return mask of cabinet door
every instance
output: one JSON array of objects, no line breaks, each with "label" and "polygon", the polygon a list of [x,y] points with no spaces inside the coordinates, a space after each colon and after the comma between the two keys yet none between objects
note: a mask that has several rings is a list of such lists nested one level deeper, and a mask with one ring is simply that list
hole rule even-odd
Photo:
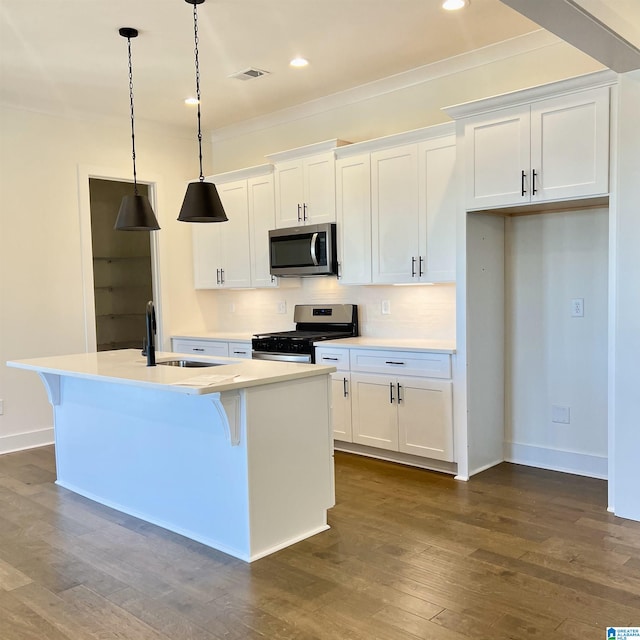
[{"label": "cabinet door", "polygon": [[270,270],[268,231],[275,228],[275,207],[273,174],[248,179],[248,197],[250,228],[251,285],[255,287],[272,287],[277,285],[277,279],[271,275]]},{"label": "cabinet door", "polygon": [[421,222],[424,226],[420,233],[421,239],[426,238],[426,253],[421,255],[419,268],[421,282],[455,282],[456,264],[456,222],[458,197],[456,185],[456,151],[455,136],[449,136],[426,141],[419,145],[420,193]]},{"label": "cabinet door", "polygon": [[222,260],[220,232],[221,224],[192,224],[192,243],[193,249],[194,283],[195,289],[215,289],[221,287],[220,272]]},{"label": "cabinet door", "polygon": [[352,373],[351,377],[352,399],[352,428],[353,442],[389,450],[398,451],[397,406],[395,397],[396,393],[394,381],[388,377],[380,375]]},{"label": "cabinet door", "polygon": [[302,206],[304,202],[303,179],[303,163],[301,159],[293,161],[276,164],[275,174],[276,228],[282,228],[298,226],[302,224]]},{"label": "cabinet door", "polygon": [[229,221],[213,225],[220,228],[220,235],[222,259],[219,266],[222,270],[222,283],[224,287],[242,288],[251,286],[250,277],[249,224],[247,190],[247,180],[242,180],[235,182],[218,185],[218,191]]},{"label": "cabinet door", "polygon": [[339,278],[341,284],[370,284],[372,279],[371,267],[372,263],[371,248],[371,197],[370,154],[366,154],[338,159],[336,163],[336,190]]},{"label": "cabinet door", "polygon": [[[500,110],[488,117],[484,115],[470,118],[465,125],[466,202],[468,209],[485,209],[499,206],[524,204],[529,202],[530,194],[529,174],[530,160],[530,110],[527,106]],[[522,176],[525,171],[524,183]]]},{"label": "cabinet door", "polygon": [[346,372],[336,372],[331,375],[331,410],[333,434],[334,440],[349,442],[353,442],[352,433],[351,404],[350,387],[350,374]]},{"label": "cabinet door", "polygon": [[398,389],[398,425],[399,451],[416,455],[447,461],[453,461],[452,385],[450,381],[435,380],[422,378],[400,377],[397,379]]},{"label": "cabinet door", "polygon": [[302,215],[304,224],[318,224],[335,222],[336,218],[335,163],[335,157],[332,152],[306,158],[303,162],[304,198]]},{"label": "cabinet door", "polygon": [[531,108],[531,169],[536,172],[535,185],[536,193],[531,196],[531,201],[540,201],[600,195],[608,193],[609,121],[609,88],[601,88],[534,103]]},{"label": "cabinet door", "polygon": [[372,279],[374,283],[402,283],[418,281],[418,258],[420,254],[419,197],[417,144],[413,144],[371,153],[372,213]]}]

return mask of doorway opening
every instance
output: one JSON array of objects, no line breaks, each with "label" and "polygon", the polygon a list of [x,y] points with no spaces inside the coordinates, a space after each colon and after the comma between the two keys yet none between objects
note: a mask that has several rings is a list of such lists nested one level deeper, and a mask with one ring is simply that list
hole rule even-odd
[{"label": "doorway opening", "polygon": [[[151,242],[151,234],[146,232],[131,232],[115,231],[114,226],[122,198],[131,193],[131,183],[105,179],[89,178],[89,189],[95,318],[97,351],[132,348],[141,348],[145,331],[145,309],[147,301],[153,300],[153,288]],[[149,185],[138,184],[139,194],[149,196]]]}]

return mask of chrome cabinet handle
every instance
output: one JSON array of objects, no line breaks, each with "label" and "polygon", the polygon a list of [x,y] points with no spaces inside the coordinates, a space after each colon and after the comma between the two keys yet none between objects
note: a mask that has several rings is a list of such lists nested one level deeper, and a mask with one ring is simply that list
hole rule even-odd
[{"label": "chrome cabinet handle", "polygon": [[535,170],[533,170],[532,173],[532,195],[534,195],[537,193],[536,184],[536,180],[537,174]]},{"label": "chrome cabinet handle", "polygon": [[521,175],[521,196],[525,196],[526,195],[525,182],[526,174],[524,170],[522,170]]},{"label": "chrome cabinet handle", "polygon": [[305,203],[303,203],[303,221],[305,221],[308,219],[307,212],[307,204]]},{"label": "chrome cabinet handle", "polygon": [[422,277],[424,275],[423,264],[424,260],[423,256],[420,256],[419,259],[419,274],[418,272],[419,277]]},{"label": "chrome cabinet handle", "polygon": [[385,361],[385,364],[394,365],[405,365],[405,362],[401,361]]},{"label": "chrome cabinet handle", "polygon": [[204,352],[205,350],[206,349],[202,348],[193,347],[192,349],[193,351]]},{"label": "chrome cabinet handle", "polygon": [[415,277],[416,276],[415,265],[416,261],[415,257],[412,256],[411,261],[411,277]]},{"label": "chrome cabinet handle", "polygon": [[401,391],[402,387],[399,382],[398,384],[397,382],[397,393],[398,391],[397,399],[397,403],[400,404],[403,400],[401,396]]},{"label": "chrome cabinet handle", "polygon": [[220,269],[216,269],[216,273],[217,275],[216,280],[217,284],[221,284],[220,277]]},{"label": "chrome cabinet handle", "polygon": [[242,355],[246,355],[247,353],[247,351],[233,351],[234,354]]},{"label": "chrome cabinet handle", "polygon": [[393,392],[393,388],[394,386],[392,382],[389,383],[390,393],[390,403],[393,404],[394,400]]},{"label": "chrome cabinet handle", "polygon": [[301,206],[298,202],[297,209],[297,221],[300,222],[301,222]]},{"label": "chrome cabinet handle", "polygon": [[343,379],[343,395],[344,397],[348,397],[348,382],[346,377],[344,378]]},{"label": "chrome cabinet handle", "polygon": [[225,283],[224,270],[225,269],[220,269],[220,273],[221,277],[220,284],[224,284]]},{"label": "chrome cabinet handle", "polygon": [[334,357],[322,356],[322,358],[323,360],[338,361],[338,358]]}]

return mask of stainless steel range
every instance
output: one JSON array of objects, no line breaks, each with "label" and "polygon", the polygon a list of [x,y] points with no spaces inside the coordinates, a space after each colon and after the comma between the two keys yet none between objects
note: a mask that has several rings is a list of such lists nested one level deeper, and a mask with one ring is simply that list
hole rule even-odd
[{"label": "stainless steel range", "polygon": [[254,335],[252,339],[252,358],[257,359],[315,363],[315,357],[314,342],[339,338],[359,336],[357,306],[350,304],[331,304],[329,305],[296,305],[294,309],[294,320],[296,324],[296,329],[292,331],[258,334]]}]

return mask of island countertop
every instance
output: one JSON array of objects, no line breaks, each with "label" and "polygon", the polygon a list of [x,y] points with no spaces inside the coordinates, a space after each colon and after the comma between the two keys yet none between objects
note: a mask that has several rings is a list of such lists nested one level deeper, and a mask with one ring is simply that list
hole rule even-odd
[{"label": "island countertop", "polygon": [[8,366],[50,374],[96,380],[164,390],[190,395],[200,395],[269,384],[307,377],[330,374],[336,370],[333,366],[219,357],[189,356],[189,360],[212,362],[217,366],[192,368],[159,365],[166,360],[187,359],[178,354],[169,352],[156,352],[157,366],[146,367],[146,358],[136,349],[119,350],[46,357],[9,361]]}]

